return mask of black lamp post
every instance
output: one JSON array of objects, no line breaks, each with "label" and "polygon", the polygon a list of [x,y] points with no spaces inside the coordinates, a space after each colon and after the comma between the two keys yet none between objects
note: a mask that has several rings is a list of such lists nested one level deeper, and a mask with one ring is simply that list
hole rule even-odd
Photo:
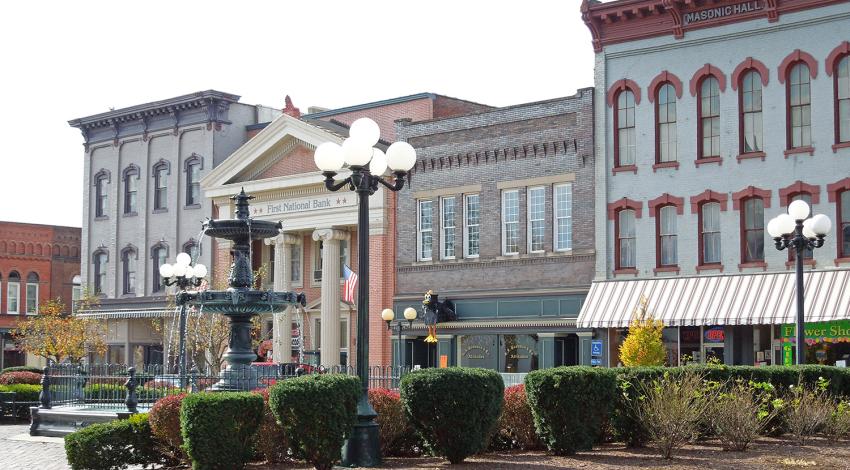
[{"label": "black lamp post", "polygon": [[[368,197],[376,192],[380,184],[392,191],[400,191],[404,186],[405,177],[416,161],[415,149],[405,142],[395,142],[387,148],[386,156],[380,149],[372,148],[380,140],[380,129],[375,122],[367,118],[361,118],[352,123],[349,137],[340,145],[330,142],[319,145],[314,154],[315,163],[325,177],[325,187],[334,192],[346,187],[358,194],[358,243],[357,356],[357,374],[360,378],[362,391],[358,404],[358,418],[352,433],[343,450],[343,464],[349,466],[372,467],[381,464],[379,432],[375,419],[377,414],[368,401],[369,369],[368,361],[369,325],[368,311],[369,301],[369,216]],[[340,182],[335,181],[335,177],[345,164],[352,173]],[[392,182],[385,180],[383,176],[389,166],[394,177]]]},{"label": "black lamp post", "polygon": [[[398,342],[398,366],[402,366],[403,349],[402,334],[404,327],[402,320],[399,320],[396,325],[397,326]],[[414,308],[408,307],[403,312],[404,317],[408,324],[407,328],[412,328],[412,322],[417,318],[418,314]],[[388,330],[392,331],[392,321],[395,317],[395,312],[391,309],[387,308],[382,311],[382,319],[386,322]]]},{"label": "black lamp post", "polygon": [[776,249],[781,251],[785,249],[794,250],[795,256],[797,303],[796,328],[796,365],[805,364],[805,328],[803,259],[806,250],[812,250],[823,246],[825,235],[831,230],[831,220],[823,214],[818,214],[809,219],[810,209],[807,203],[801,200],[795,200],[789,205],[788,213],[781,214],[770,221],[767,227],[768,232],[775,242]]},{"label": "black lamp post", "polygon": [[186,291],[191,287],[199,287],[207,273],[207,267],[202,264],[191,265],[191,256],[186,253],[181,253],[176,256],[176,261],[173,265],[167,263],[160,266],[159,271],[163,285],[168,286],[177,285],[178,291],[175,296],[175,302],[180,308],[179,328],[178,375],[181,389],[185,389],[187,383],[186,347],[185,343],[186,329],[186,304],[197,296]]}]

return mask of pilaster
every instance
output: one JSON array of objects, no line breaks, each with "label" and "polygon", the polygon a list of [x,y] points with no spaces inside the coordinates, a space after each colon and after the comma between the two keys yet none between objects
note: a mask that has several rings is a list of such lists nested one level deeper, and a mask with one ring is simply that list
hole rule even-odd
[{"label": "pilaster", "polygon": [[[292,278],[289,246],[298,242],[298,237],[292,234],[283,233],[271,239],[266,239],[265,244],[275,246],[275,255],[274,290],[278,292],[290,291]],[[280,363],[291,363],[291,341],[292,337],[291,318],[293,306],[289,306],[283,312],[279,312],[273,315],[273,361]]]},{"label": "pilaster", "polygon": [[[315,241],[322,241],[322,270],[321,293],[321,336],[320,353],[321,365],[325,367],[332,367],[340,364],[340,261],[340,240],[347,239],[349,235],[346,231],[328,228],[314,230],[312,237]],[[352,356],[352,352],[350,347],[349,355]]]}]

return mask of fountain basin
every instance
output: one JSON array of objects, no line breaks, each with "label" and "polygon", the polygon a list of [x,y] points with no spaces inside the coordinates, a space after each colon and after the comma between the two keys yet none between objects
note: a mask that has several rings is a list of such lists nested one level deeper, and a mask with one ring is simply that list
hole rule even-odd
[{"label": "fountain basin", "polygon": [[229,316],[236,315],[249,315],[281,312],[291,305],[299,304],[302,306],[306,306],[306,296],[302,293],[263,291],[232,289],[221,291],[208,291],[198,292],[194,299],[189,303],[203,308],[206,313],[217,313]]},{"label": "fountain basin", "polygon": [[204,225],[205,234],[213,238],[227,239],[233,241],[243,241],[247,239],[250,232],[250,238],[256,240],[274,237],[278,235],[282,226],[280,222],[262,221],[250,219],[219,219],[215,220],[207,220]]}]

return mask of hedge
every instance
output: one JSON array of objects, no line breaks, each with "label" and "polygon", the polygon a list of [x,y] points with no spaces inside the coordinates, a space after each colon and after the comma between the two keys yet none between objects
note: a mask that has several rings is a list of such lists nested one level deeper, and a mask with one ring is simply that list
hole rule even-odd
[{"label": "hedge", "polygon": [[41,383],[42,376],[43,375],[28,371],[14,371],[0,374],[0,385],[21,384],[27,384],[36,385]]},{"label": "hedge", "polygon": [[184,443],[184,449],[191,460],[193,469],[197,470],[218,469],[241,469],[253,456],[253,438],[263,417],[263,399],[260,395],[248,392],[223,392],[211,393],[203,392],[188,395],[182,402],[180,412],[181,431]]},{"label": "hedge", "polygon": [[139,465],[146,466],[163,463],[162,456],[157,452],[146,414],[136,414],[125,420],[120,420],[104,423],[93,424],[64,437],[67,460],[73,470],[103,470],[124,469],[131,465]]},{"label": "hedge", "polygon": [[361,393],[359,378],[340,374],[326,374],[324,375],[311,375],[285,380],[274,385],[269,392],[269,405],[277,420],[283,428],[284,434],[290,438],[290,444],[295,456],[304,459],[319,469],[330,469],[341,457],[341,449],[345,439],[349,436],[356,421],[357,411],[357,403]]},{"label": "hedge", "polygon": [[[95,383],[83,387],[84,395],[86,399],[119,399],[123,401],[127,393],[127,388],[124,384]],[[153,388],[145,386],[140,386],[136,388],[136,396],[139,401],[145,401],[156,400],[171,395],[176,395],[184,392],[178,388]]]},{"label": "hedge", "polygon": [[270,390],[266,388],[253,391],[263,397],[264,406],[263,411],[263,417],[254,440],[257,453],[269,463],[277,463],[285,461],[289,457],[290,449],[289,440],[283,428],[278,422],[269,404],[270,396]]},{"label": "hedge", "polygon": [[485,450],[496,428],[503,404],[504,383],[500,375],[492,370],[459,367],[424,369],[407,374],[401,379],[400,392],[402,401],[407,417],[422,437],[427,448],[436,455],[444,456],[453,464],[462,462],[466,457]]},{"label": "hedge", "polygon": [[185,453],[182,448],[183,442],[180,425],[180,411],[182,402],[187,394],[179,394],[162,398],[154,404],[149,413],[149,418],[152,434],[158,442],[164,453],[174,460],[185,460]]},{"label": "hedge", "polygon": [[576,367],[561,367],[530,372],[525,378],[525,386],[528,402],[531,408],[536,430],[540,439],[549,450],[558,455],[571,455],[578,451],[589,450],[601,439],[603,427],[610,415],[616,398],[617,388],[616,370],[580,366]]},{"label": "hedge", "polygon": [[370,403],[378,415],[376,419],[379,429],[381,445],[381,452],[383,456],[411,457],[420,455],[424,446],[404,412],[400,396],[397,391],[381,388],[375,388],[368,391]]},{"label": "hedge", "polygon": [[531,450],[540,448],[542,444],[537,436],[532,413],[528,403],[524,383],[505,388],[503,409],[498,424],[498,430],[494,435],[490,446],[491,450],[508,450],[512,449]]},{"label": "hedge", "polygon": [[43,373],[43,369],[41,368],[29,366],[15,366],[11,367],[3,368],[1,373],[0,371],[0,375],[5,374],[11,372],[16,372],[20,371],[31,372],[41,374]]},{"label": "hedge", "polygon": [[12,384],[10,385],[0,385],[0,392],[16,392],[16,401],[29,401],[33,402],[38,401],[41,390],[41,385],[23,384]]}]

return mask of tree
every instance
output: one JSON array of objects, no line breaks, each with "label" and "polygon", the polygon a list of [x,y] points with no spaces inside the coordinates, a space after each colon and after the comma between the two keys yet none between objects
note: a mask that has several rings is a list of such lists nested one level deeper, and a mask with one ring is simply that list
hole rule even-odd
[{"label": "tree", "polygon": [[95,320],[83,318],[67,313],[66,307],[60,298],[43,303],[39,308],[39,315],[29,317],[25,320],[18,323],[17,327],[12,333],[17,344],[24,351],[57,363],[67,360],[72,363],[77,364],[90,353],[103,354],[106,350],[104,323]]},{"label": "tree", "polygon": [[648,300],[642,295],[633,315],[633,319],[629,327],[628,334],[620,348],[620,361],[626,367],[651,366],[659,366],[664,365],[666,354],[662,338],[663,324],[660,320],[654,320],[647,307]]}]

